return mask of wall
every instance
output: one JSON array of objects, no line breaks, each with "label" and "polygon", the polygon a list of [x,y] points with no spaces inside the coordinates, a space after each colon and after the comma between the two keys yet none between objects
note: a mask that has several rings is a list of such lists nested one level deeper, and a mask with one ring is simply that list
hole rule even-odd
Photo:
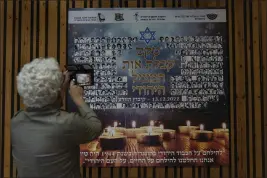
[{"label": "wall", "polygon": [[267,164],[266,149],[267,130],[266,111],[267,92],[266,51],[266,14],[267,4],[266,0],[161,0],[123,0],[104,0],[100,1],[94,0],[59,1],[55,0],[46,1],[28,0],[0,0],[0,73],[0,115],[1,113],[0,128],[1,133],[0,140],[0,177],[16,177],[16,169],[12,159],[10,147],[10,120],[13,114],[18,110],[23,108],[22,103],[17,93],[16,88],[15,78],[21,66],[36,57],[54,56],[58,59],[62,68],[66,62],[67,45],[66,41],[67,23],[67,9],[73,7],[77,8],[90,7],[170,7],[201,8],[224,7],[228,9],[229,23],[230,74],[231,106],[231,165],[228,167],[207,167],[203,168],[195,167],[153,168],[97,168],[81,169],[82,175],[91,178],[118,177],[141,178],[139,177],[176,178],[201,178],[237,177],[244,178],[248,177],[259,178],[266,177]]}]

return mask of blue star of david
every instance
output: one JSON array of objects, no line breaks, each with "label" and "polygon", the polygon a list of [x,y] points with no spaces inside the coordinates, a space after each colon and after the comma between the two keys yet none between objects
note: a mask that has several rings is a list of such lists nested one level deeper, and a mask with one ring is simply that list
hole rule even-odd
[{"label": "blue star of david", "polygon": [[144,30],[146,31],[140,31],[141,38],[139,39],[141,40],[143,40],[147,43],[145,44],[149,44],[151,40],[155,40],[155,35],[156,31],[150,31],[150,30],[148,27]]}]

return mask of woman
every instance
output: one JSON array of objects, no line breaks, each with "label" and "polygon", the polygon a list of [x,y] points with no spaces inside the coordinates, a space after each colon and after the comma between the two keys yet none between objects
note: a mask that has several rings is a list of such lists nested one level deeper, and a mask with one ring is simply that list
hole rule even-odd
[{"label": "woman", "polygon": [[[46,59],[36,59],[24,66],[17,77],[17,86],[19,95],[21,96],[26,107],[26,109],[18,112],[13,118],[11,123],[12,152],[18,171],[18,178],[30,177],[41,178],[47,177],[68,178],[80,178],[79,163],[80,154],[79,151],[79,145],[90,141],[98,137],[102,131],[102,126],[100,121],[94,112],[85,102],[83,98],[83,89],[71,82],[69,88],[69,75],[66,71],[63,75],[56,60],[52,58]],[[76,105],[79,111],[78,113],[69,113],[60,109],[62,105],[62,100],[65,91],[68,87],[71,98]]]}]

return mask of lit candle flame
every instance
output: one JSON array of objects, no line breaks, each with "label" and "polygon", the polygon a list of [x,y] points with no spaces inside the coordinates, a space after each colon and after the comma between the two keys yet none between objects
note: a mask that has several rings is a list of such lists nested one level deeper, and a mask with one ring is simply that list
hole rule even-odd
[{"label": "lit candle flame", "polygon": [[188,119],[186,122],[186,123],[188,127],[192,124],[191,123]]},{"label": "lit candle flame", "polygon": [[160,129],[164,130],[162,129],[164,129],[164,125],[162,123],[160,126]]},{"label": "lit candle flame", "polygon": [[136,121],[132,121],[132,128],[136,128]]},{"label": "lit candle flame", "polygon": [[226,123],[222,123],[222,128],[225,129],[226,129]]},{"label": "lit candle flame", "polygon": [[152,119],[150,122],[150,126],[154,126],[154,121]]},{"label": "lit candle flame", "polygon": [[117,127],[118,126],[118,122],[116,120],[114,123],[114,127]]},{"label": "lit candle flame", "polygon": [[202,130],[204,130],[204,125],[202,124],[200,124],[200,130],[204,131]]},{"label": "lit candle flame", "polygon": [[151,135],[152,131],[152,126],[149,126],[147,130],[148,134]]}]

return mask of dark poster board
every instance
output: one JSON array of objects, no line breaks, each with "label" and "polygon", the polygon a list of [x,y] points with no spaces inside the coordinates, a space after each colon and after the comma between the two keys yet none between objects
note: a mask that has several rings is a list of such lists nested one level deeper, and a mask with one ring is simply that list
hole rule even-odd
[{"label": "dark poster board", "polygon": [[[216,165],[229,165],[229,98],[228,63],[226,9],[218,9],[186,10],[176,9],[142,9],[70,9],[68,17],[68,64],[91,64],[94,69],[94,86],[85,87],[84,97],[89,106],[94,109],[106,128],[103,134],[97,139],[87,144],[81,145],[81,162],[84,166],[113,167],[157,166]],[[69,111],[76,111],[76,107],[69,97],[67,106]]]}]

